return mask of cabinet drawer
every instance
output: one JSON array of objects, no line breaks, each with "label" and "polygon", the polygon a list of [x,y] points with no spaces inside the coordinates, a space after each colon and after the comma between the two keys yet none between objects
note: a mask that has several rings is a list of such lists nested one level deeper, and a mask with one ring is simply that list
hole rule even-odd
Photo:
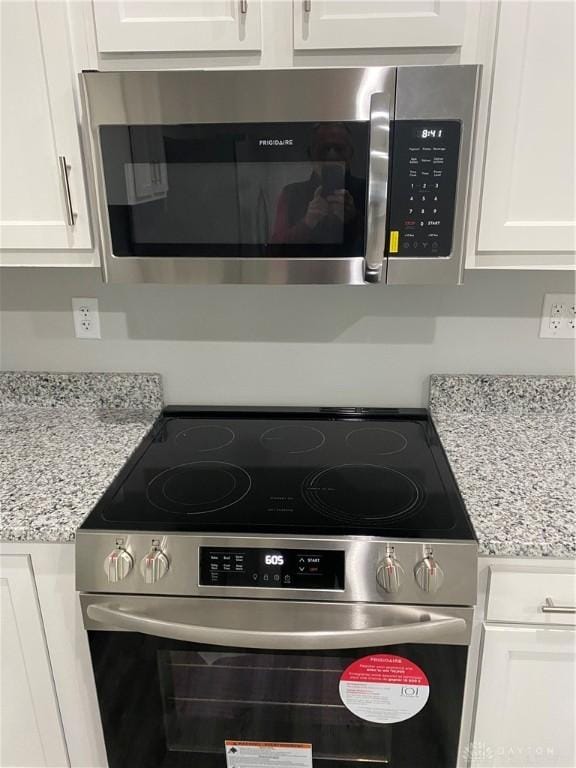
[{"label": "cabinet drawer", "polygon": [[[490,579],[486,618],[487,622],[497,622],[535,624],[568,625],[576,626],[576,614],[564,609],[576,607],[576,573],[566,568],[551,569],[529,568],[531,567],[509,569],[505,567],[492,566],[490,570]],[[552,601],[552,605],[547,605],[547,600]]]}]

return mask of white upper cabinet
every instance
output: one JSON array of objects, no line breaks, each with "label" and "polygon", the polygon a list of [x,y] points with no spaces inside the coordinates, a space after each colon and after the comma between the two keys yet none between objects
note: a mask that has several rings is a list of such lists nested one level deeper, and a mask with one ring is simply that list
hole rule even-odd
[{"label": "white upper cabinet", "polygon": [[442,47],[461,46],[464,40],[466,3],[458,0],[294,0],[294,48],[299,49],[337,49],[419,47]]},{"label": "white upper cabinet", "polygon": [[541,252],[552,267],[555,262],[554,253],[572,252],[576,249],[575,146],[575,72],[574,45],[575,3],[537,0],[526,2],[505,0],[501,3],[497,35],[478,238],[478,251],[507,252]]},{"label": "white upper cabinet", "polygon": [[91,247],[91,241],[87,201],[74,99],[74,76],[71,59],[66,10],[64,3],[48,3],[41,0],[1,0],[0,7],[1,20],[0,107],[2,118],[0,145],[2,168],[0,187],[0,248],[7,250],[87,249]]},{"label": "white upper cabinet", "polygon": [[100,53],[164,52],[239,51],[259,50],[261,46],[261,0],[93,0],[98,49]]}]

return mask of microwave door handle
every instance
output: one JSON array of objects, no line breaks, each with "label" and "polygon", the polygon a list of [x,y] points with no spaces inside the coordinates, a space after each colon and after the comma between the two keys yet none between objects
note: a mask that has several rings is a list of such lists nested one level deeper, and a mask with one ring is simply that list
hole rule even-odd
[{"label": "microwave door handle", "polygon": [[372,94],[370,104],[370,132],[366,242],[366,260],[365,278],[367,282],[380,282],[382,278],[386,237],[386,225],[389,161],[390,129],[392,110],[393,90]]},{"label": "microwave door handle", "polygon": [[[264,630],[244,627],[195,625],[178,621],[178,610],[172,611],[175,615],[169,620],[158,618],[145,611],[132,612],[107,603],[94,603],[87,606],[87,616],[94,622],[102,624],[103,628],[125,630],[192,643],[250,648],[282,650],[320,650],[371,647],[408,643],[464,643],[467,638],[467,623],[463,618],[443,615],[423,610],[390,606],[394,624],[357,629],[328,628],[323,624],[321,629],[278,631],[271,627]],[[409,619],[405,624],[397,621],[403,616]]]}]

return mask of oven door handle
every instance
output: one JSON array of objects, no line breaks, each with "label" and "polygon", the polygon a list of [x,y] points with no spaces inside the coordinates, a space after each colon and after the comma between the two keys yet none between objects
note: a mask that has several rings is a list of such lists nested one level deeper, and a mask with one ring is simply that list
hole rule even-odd
[{"label": "oven door handle", "polygon": [[[143,607],[135,610],[104,602],[87,604],[86,615],[91,622],[102,625],[101,629],[119,629],[182,641],[195,643],[246,648],[298,650],[323,650],[382,646],[394,644],[419,643],[466,644],[469,638],[469,626],[463,617],[445,615],[411,606],[373,606],[379,610],[379,619],[391,619],[389,624],[369,626],[378,616],[377,612],[366,613],[360,621],[355,621],[353,610],[348,614],[349,626],[344,614],[337,616],[332,629],[329,623],[330,614],[322,615],[322,608],[315,627],[307,616],[307,628],[303,630],[288,630],[274,627],[274,620],[267,627],[262,620],[267,608],[261,605],[260,621],[256,621],[251,611],[236,613],[236,620],[223,625],[219,622],[213,625],[189,623],[178,619],[190,616],[190,608],[174,606],[158,610],[159,616]],[[226,617],[226,601],[222,601],[222,612]],[[284,610],[281,603],[276,603],[276,609]],[[198,606],[198,614],[202,616],[202,606]],[[365,624],[357,629],[353,624]]]},{"label": "oven door handle", "polygon": [[[395,81],[392,81],[384,92],[373,93],[370,102],[370,134],[367,211],[365,271],[366,282],[380,282],[383,277],[384,259],[386,244],[386,232],[388,189],[390,133],[395,87]],[[389,76],[394,77],[395,69]]]}]

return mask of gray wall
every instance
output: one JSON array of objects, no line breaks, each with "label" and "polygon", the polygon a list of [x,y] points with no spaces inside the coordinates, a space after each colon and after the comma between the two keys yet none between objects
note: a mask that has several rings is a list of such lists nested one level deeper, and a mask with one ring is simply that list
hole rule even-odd
[{"label": "gray wall", "polygon": [[[544,292],[573,292],[573,275],[560,272],[468,272],[464,287],[241,287],[103,286],[97,270],[63,269],[5,269],[0,272],[2,368],[59,371],[151,371],[163,374],[167,402],[206,404],[299,404],[418,405],[426,403],[427,378],[431,372],[531,373],[569,374],[574,372],[574,342],[538,339],[539,319]],[[95,296],[99,299],[103,339],[99,341],[74,339],[70,298]]]}]

